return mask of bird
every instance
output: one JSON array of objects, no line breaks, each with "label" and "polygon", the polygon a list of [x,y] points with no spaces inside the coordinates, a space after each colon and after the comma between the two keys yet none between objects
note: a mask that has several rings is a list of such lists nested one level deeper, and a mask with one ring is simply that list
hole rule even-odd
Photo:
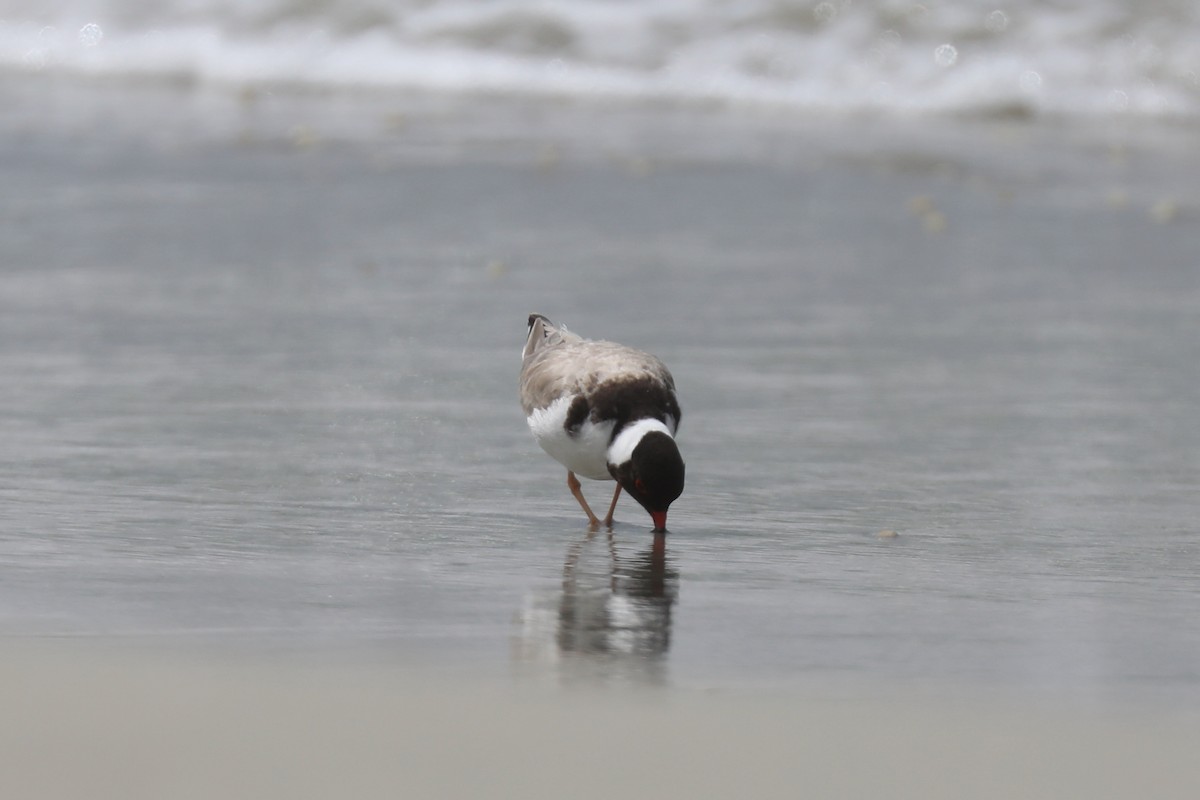
[{"label": "bird", "polygon": [[[584,339],[540,314],[529,315],[519,383],[520,400],[532,434],[543,450],[567,468],[567,486],[587,516],[590,529],[611,528],[618,499],[624,489],[650,514],[656,535],[665,533],[668,507],[683,493],[685,466],[674,438],[682,417],[673,377],[661,360],[645,352],[613,342]],[[598,480],[615,480],[617,484],[606,516],[602,522],[589,507],[577,476]]]}]

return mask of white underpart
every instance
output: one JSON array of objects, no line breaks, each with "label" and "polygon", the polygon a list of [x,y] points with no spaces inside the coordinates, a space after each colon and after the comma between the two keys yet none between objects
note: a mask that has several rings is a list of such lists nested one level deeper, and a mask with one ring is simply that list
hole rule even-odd
[{"label": "white underpart", "polygon": [[527,417],[527,422],[537,441],[544,451],[578,476],[599,480],[612,480],[607,464],[608,445],[615,422],[610,421],[597,424],[588,419],[584,421],[574,436],[568,435],[564,425],[573,396],[562,396],[545,409],[536,409]]},{"label": "white underpart", "polygon": [[642,419],[624,427],[614,440],[607,454],[607,462],[617,466],[626,463],[631,459],[633,451],[645,435],[652,432],[661,432],[673,437],[674,420],[668,416],[669,426],[656,419],[650,418]]}]

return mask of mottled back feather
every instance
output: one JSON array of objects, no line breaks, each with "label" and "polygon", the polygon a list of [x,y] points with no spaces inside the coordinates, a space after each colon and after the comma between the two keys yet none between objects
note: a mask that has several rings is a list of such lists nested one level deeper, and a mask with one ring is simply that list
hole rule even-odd
[{"label": "mottled back feather", "polygon": [[540,315],[531,315],[529,335],[524,349],[520,383],[520,396],[523,409],[528,416],[534,409],[544,409],[563,394],[581,394],[592,404],[593,398],[603,404],[605,391],[597,395],[597,390],[606,385],[631,383],[659,385],[666,388],[674,422],[678,424],[679,410],[674,398],[675,384],[669,370],[658,358],[639,350],[612,342],[586,340],[559,327]]}]

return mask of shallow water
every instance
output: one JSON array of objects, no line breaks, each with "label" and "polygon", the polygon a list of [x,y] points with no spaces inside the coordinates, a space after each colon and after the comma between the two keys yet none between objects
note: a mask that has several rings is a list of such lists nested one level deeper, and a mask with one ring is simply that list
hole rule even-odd
[{"label": "shallow water", "polygon": [[[9,137],[1,153],[4,260],[0,270],[0,633],[307,654],[356,654],[495,673],[512,671],[577,680],[713,686],[886,682],[1064,691],[1103,696],[1200,694],[1198,538],[1200,363],[1196,161],[1134,141],[1115,148],[1075,144],[1042,129],[966,128],[937,147],[848,126],[824,138],[727,141],[722,151],[754,155],[683,160],[637,147],[576,159],[532,142],[462,150],[451,162],[400,157],[386,142],[287,147],[216,141],[147,148],[123,138]],[[527,313],[541,311],[581,333],[646,347],[669,362],[680,386],[688,486],[673,510],[666,558],[653,556],[646,514],[624,501],[613,536],[589,536],[559,469],[526,433],[514,386]]]}]

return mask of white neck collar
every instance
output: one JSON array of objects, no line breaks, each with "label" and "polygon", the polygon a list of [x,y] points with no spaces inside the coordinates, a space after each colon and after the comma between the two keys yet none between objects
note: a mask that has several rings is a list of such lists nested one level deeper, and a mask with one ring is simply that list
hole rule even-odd
[{"label": "white neck collar", "polygon": [[645,435],[652,432],[662,432],[668,436],[672,436],[670,428],[664,423],[656,419],[646,418],[625,426],[617,435],[608,449],[607,456],[607,462],[614,466],[619,466],[631,460],[633,451]]}]

